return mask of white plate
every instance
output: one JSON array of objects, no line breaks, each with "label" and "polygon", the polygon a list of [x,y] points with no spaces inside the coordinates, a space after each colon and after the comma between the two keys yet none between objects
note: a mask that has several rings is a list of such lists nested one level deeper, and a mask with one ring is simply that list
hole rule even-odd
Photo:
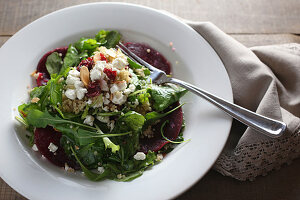
[{"label": "white plate", "polygon": [[[40,57],[46,52],[54,48],[68,44],[83,36],[93,36],[101,29],[110,29],[119,30],[127,41],[143,41],[157,49],[172,63],[175,76],[181,79],[188,81],[232,102],[232,92],[228,76],[220,59],[208,43],[192,29],[188,26],[174,18],[153,9],[130,4],[108,3],[97,3],[77,6],[60,10],[43,17],[26,26],[6,42],[0,50],[1,70],[1,82],[0,126],[1,130],[0,145],[0,175],[10,186],[29,199],[129,199],[167,199],[172,198],[180,194],[190,187],[208,171],[219,155],[227,139],[231,125],[231,118],[213,106],[198,97],[188,94],[183,101],[188,102],[184,107],[186,122],[185,139],[191,138],[190,142],[180,145],[159,164],[146,171],[143,176],[131,182],[121,183],[108,180],[101,182],[90,182],[79,173],[74,175],[54,166],[34,152],[27,145],[27,141],[24,136],[24,131],[13,118],[17,115],[16,108],[22,101],[26,101],[28,95],[26,86],[33,84],[29,75],[35,68]],[[168,42],[173,42],[176,50],[172,51]]]}]

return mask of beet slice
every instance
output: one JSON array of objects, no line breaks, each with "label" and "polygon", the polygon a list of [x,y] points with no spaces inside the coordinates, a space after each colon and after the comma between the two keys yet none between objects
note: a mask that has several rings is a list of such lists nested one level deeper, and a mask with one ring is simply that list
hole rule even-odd
[{"label": "beet slice", "polygon": [[[181,106],[180,108],[179,108],[160,120],[160,122],[152,126],[152,129],[154,133],[154,137],[150,138],[145,137],[140,139],[140,151],[146,153],[150,150],[156,152],[158,151],[165,145],[170,142],[163,138],[161,134],[161,130],[160,130],[163,123],[167,120],[170,122],[166,124],[163,130],[164,130],[164,136],[170,140],[175,140],[178,136],[180,132],[182,126],[183,120],[183,114]],[[168,110],[170,110],[178,106],[179,106],[179,102],[175,102]]]},{"label": "beet slice", "polygon": [[135,43],[127,42],[129,43],[125,43],[125,46],[134,53],[148,63],[161,70],[165,72],[167,73],[165,74],[170,74],[171,72],[171,68],[170,63],[166,60],[164,56],[154,49],[148,45],[146,44],[139,43]]},{"label": "beet slice", "polygon": [[38,86],[45,85],[48,81],[50,79],[50,75],[48,71],[47,72],[46,63],[47,59],[49,55],[50,55],[54,52],[60,53],[62,54],[62,58],[64,58],[67,52],[68,48],[69,47],[61,47],[50,51],[43,55],[43,56],[39,61],[37,67],[37,72],[41,73],[42,79],[41,77],[38,81],[37,79],[37,84]]},{"label": "beet slice", "polygon": [[[62,167],[64,167],[66,162],[70,167],[71,167],[75,169],[80,169],[80,168],[76,162],[68,157],[65,152],[63,148],[60,144],[60,139],[62,135],[60,132],[55,131],[52,127],[48,126],[45,128],[36,128],[34,134],[34,141],[40,153],[44,156],[52,163],[57,166]],[[55,151],[55,153],[51,152],[48,148],[50,144],[51,142],[59,148]]]}]

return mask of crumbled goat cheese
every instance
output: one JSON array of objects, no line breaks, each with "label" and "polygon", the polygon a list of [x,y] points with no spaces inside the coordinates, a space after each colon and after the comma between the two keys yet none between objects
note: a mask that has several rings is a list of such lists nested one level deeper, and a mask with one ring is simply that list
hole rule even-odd
[{"label": "crumbled goat cheese", "polygon": [[138,152],[134,155],[134,159],[137,160],[145,160],[146,159],[146,155],[142,152]]},{"label": "crumbled goat cheese", "polygon": [[59,148],[51,142],[48,147],[49,151],[53,153],[57,151],[56,150]]},{"label": "crumbled goat cheese", "polygon": [[102,167],[98,167],[97,169],[100,174],[101,174],[106,170]]},{"label": "crumbled goat cheese", "polygon": [[69,71],[69,75],[74,77],[78,77],[79,79],[80,75],[80,72],[77,70],[75,69],[73,69]]},{"label": "crumbled goat cheese", "polygon": [[80,81],[80,78],[79,77],[75,77],[69,74],[67,77],[66,82],[67,85],[74,85],[76,81]]},{"label": "crumbled goat cheese", "polygon": [[[75,69],[71,69],[73,70],[70,70],[66,80],[66,83],[69,88],[66,90],[65,95],[70,99],[75,100],[76,98],[76,97],[80,100],[84,98],[85,94],[87,93],[87,89],[85,88],[83,83],[82,82],[79,77],[80,77],[80,72]],[[75,87],[75,90],[70,88],[74,87],[73,88]]]},{"label": "crumbled goat cheese", "polygon": [[125,178],[127,176],[120,174],[118,174],[117,177],[119,179]]},{"label": "crumbled goat cheese", "polygon": [[113,58],[117,57],[115,56],[117,55],[115,50],[111,48],[110,49],[106,49],[106,52],[105,53],[109,56]]},{"label": "crumbled goat cheese", "polygon": [[124,94],[127,95],[128,95],[133,92],[134,92],[136,88],[135,85],[131,84],[129,84],[128,88],[124,90]]},{"label": "crumbled goat cheese", "polygon": [[108,85],[106,81],[102,79],[100,79],[100,86],[102,91],[109,91],[109,89]]},{"label": "crumbled goat cheese", "polygon": [[36,145],[37,144],[33,144],[32,149],[34,151],[38,151],[38,149]]},{"label": "crumbled goat cheese", "polygon": [[76,90],[74,89],[68,89],[65,91],[65,95],[68,96],[66,97],[72,100],[75,100],[76,98]]},{"label": "crumbled goat cheese", "polygon": [[87,115],[83,123],[87,124],[91,126],[93,126],[94,118],[92,115]]},{"label": "crumbled goat cheese", "polygon": [[96,117],[100,122],[107,123],[109,122],[109,116],[98,116]]},{"label": "crumbled goat cheese", "polygon": [[89,106],[90,105],[93,103],[91,99],[87,99],[89,100],[86,102]]},{"label": "crumbled goat cheese", "polygon": [[81,88],[85,87],[84,86],[83,82],[79,81],[75,81],[74,84],[75,89]]},{"label": "crumbled goat cheese", "polygon": [[114,93],[113,94],[112,102],[115,104],[121,105],[125,103],[127,99],[127,98],[126,96],[121,93],[123,92],[118,91]]},{"label": "crumbled goat cheese", "polygon": [[100,80],[101,76],[101,74],[102,72],[96,68],[93,68],[90,72],[90,77],[92,81]]},{"label": "crumbled goat cheese", "polygon": [[160,161],[163,160],[163,154],[157,154],[157,156],[156,161]]},{"label": "crumbled goat cheese", "polygon": [[108,98],[104,97],[103,100],[103,104],[105,105],[107,105],[111,102],[110,101]]},{"label": "crumbled goat cheese", "polygon": [[80,88],[76,88],[76,93],[77,97],[79,100],[83,99],[86,93],[87,93],[87,89],[85,88],[78,87]]},{"label": "crumbled goat cheese", "polygon": [[126,67],[128,64],[127,59],[125,59],[121,57],[117,57],[117,58],[113,60],[112,65],[118,69],[122,69]]}]

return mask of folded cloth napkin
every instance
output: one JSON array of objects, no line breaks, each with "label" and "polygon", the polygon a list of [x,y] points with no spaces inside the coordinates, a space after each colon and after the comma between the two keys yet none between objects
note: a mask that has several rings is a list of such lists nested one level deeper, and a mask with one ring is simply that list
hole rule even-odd
[{"label": "folded cloth napkin", "polygon": [[230,79],[233,91],[234,103],[268,117],[283,121],[287,124],[287,130],[280,138],[274,139],[268,137],[250,128],[247,128],[238,122],[234,121],[228,140],[224,149],[214,166],[214,169],[226,176],[230,176],[239,180],[253,180],[256,176],[265,175],[271,170],[280,168],[282,164],[291,162],[294,159],[300,157],[300,50],[300,44],[292,44],[265,46],[247,48],[219,29],[211,23],[206,22],[202,23],[186,22],[192,27],[211,45],[220,57],[226,69]]}]

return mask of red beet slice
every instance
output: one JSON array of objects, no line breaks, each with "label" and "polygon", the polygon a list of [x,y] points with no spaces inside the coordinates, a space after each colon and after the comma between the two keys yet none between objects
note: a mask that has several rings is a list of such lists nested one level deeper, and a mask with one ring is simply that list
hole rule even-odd
[{"label": "red beet slice", "polygon": [[[71,168],[78,169],[80,168],[76,163],[76,162],[70,159],[66,154],[63,148],[60,144],[60,139],[62,135],[60,132],[55,131],[52,127],[48,126],[45,128],[36,128],[35,132],[34,133],[34,141],[40,153],[44,156],[52,163],[60,167],[64,167],[66,162]],[[50,144],[51,142],[59,148],[55,151],[55,153],[51,152],[48,148]]]},{"label": "red beet slice", "polygon": [[129,43],[125,43],[125,46],[134,53],[148,63],[165,72],[167,73],[165,74],[170,74],[171,72],[171,68],[170,63],[166,60],[164,56],[154,49],[149,46],[150,45],[139,43],[135,43],[127,42]]},{"label": "red beet slice", "polygon": [[[183,120],[183,114],[181,106],[180,108],[179,108],[160,120],[160,122],[155,125],[151,126],[154,133],[154,137],[150,138],[145,137],[145,138],[140,139],[140,151],[146,153],[150,150],[156,152],[158,151],[165,145],[170,142],[163,138],[161,134],[161,130],[160,130],[163,123],[167,120],[170,122],[166,124],[163,130],[164,130],[164,136],[170,140],[175,140],[178,136],[180,132],[182,126]],[[177,102],[172,105],[170,109],[177,107],[179,104],[179,102]]]},{"label": "red beet slice", "polygon": [[48,52],[45,54],[43,56],[40,60],[37,66],[37,72],[42,73],[43,79],[43,80],[36,81],[38,86],[45,85],[50,78],[50,76],[46,68],[46,63],[48,56],[54,52],[60,53],[62,54],[62,58],[64,58],[67,52],[68,47],[60,47]]}]

